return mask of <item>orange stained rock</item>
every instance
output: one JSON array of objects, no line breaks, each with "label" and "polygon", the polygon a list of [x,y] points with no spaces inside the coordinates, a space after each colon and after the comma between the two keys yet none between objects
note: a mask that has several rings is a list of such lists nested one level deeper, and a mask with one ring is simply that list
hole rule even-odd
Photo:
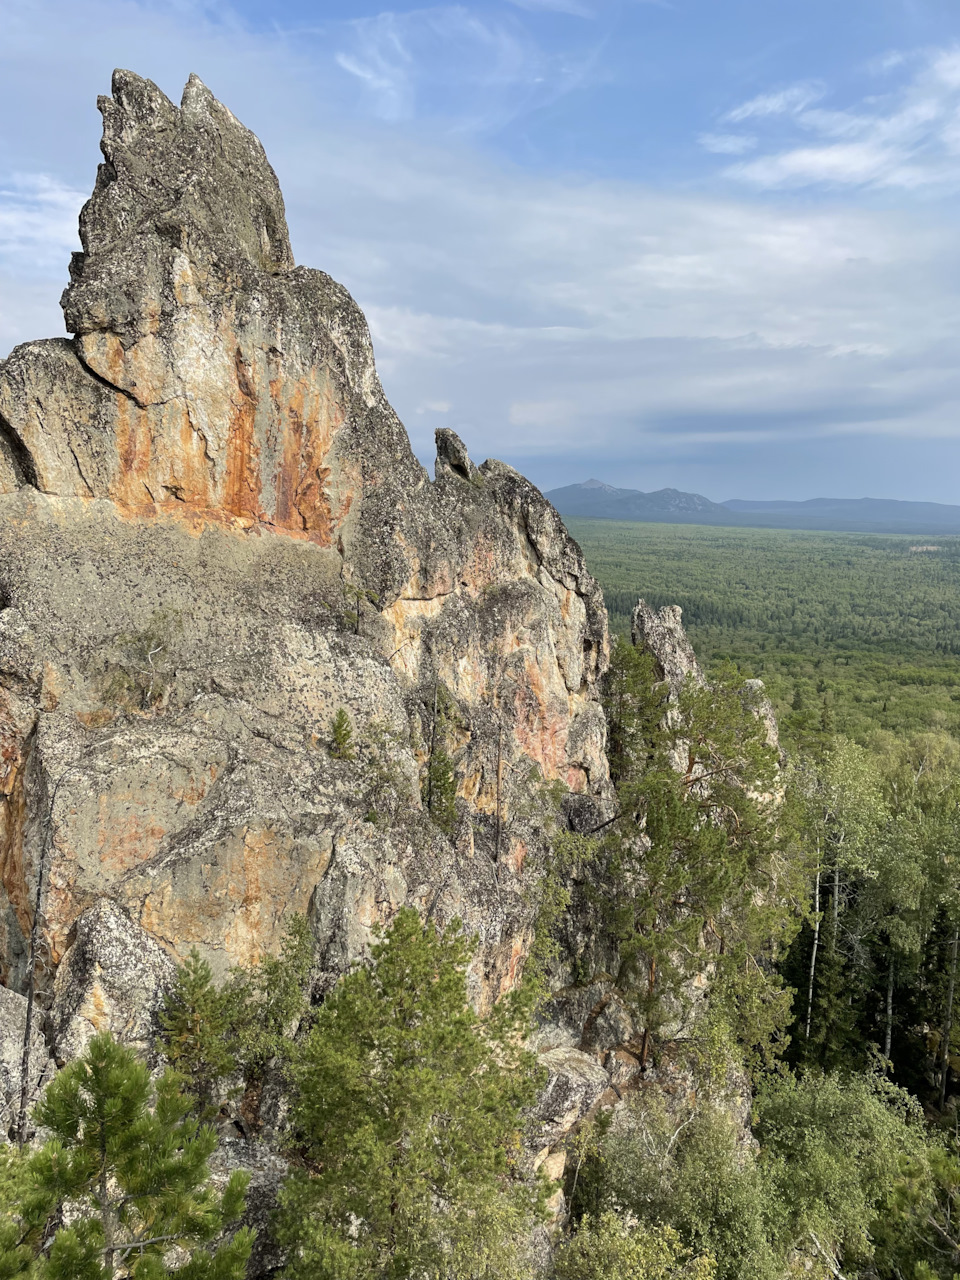
[{"label": "orange stained rock", "polygon": [[545,777],[549,779],[562,776],[566,763],[566,751],[569,723],[565,699],[562,713],[551,713],[548,709],[548,696],[540,666],[534,656],[528,656],[524,662],[525,687],[516,686],[514,698],[515,718],[515,736],[524,753],[540,765]]},{"label": "orange stained rock", "polygon": [[135,900],[142,882],[128,880],[122,887],[132,896],[128,904],[143,927],[182,956],[193,944],[221,952],[231,964],[253,964],[264,953],[277,951],[290,915],[306,912],[311,892],[329,861],[329,853],[317,848],[308,859],[290,841],[271,829],[246,828],[217,846],[213,854],[182,868],[184,881],[176,882],[177,867],[170,870],[162,881],[152,880],[141,902]]},{"label": "orange stained rock", "polygon": [[119,504],[130,507],[142,506],[147,500],[154,501],[154,496],[142,480],[151,455],[151,440],[146,411],[139,408],[123,393],[117,392],[114,397],[116,409],[116,440],[118,455],[119,469],[110,486],[110,496]]},{"label": "orange stained rock", "polygon": [[530,939],[524,935],[513,936],[511,948],[505,971],[500,977],[499,995],[505,995],[517,986],[522,975],[522,967],[529,950]]},{"label": "orange stained rock", "polygon": [[523,866],[528,852],[528,848],[526,844],[522,839],[518,839],[515,843],[511,845],[505,860],[512,871],[518,875],[522,872]]},{"label": "orange stained rock", "polygon": [[[27,807],[24,784],[25,744],[15,726],[7,692],[0,686],[0,882],[10,903],[17,925],[24,937],[30,932],[33,916],[33,905],[24,862],[23,838],[27,815]],[[7,955],[12,954],[12,949],[7,947]]]},{"label": "orange stained rock", "polygon": [[101,797],[99,823],[100,842],[99,847],[99,863],[102,871],[120,875],[155,855],[168,832],[163,826],[149,820],[150,814],[133,812],[120,817],[116,806],[117,796]]}]

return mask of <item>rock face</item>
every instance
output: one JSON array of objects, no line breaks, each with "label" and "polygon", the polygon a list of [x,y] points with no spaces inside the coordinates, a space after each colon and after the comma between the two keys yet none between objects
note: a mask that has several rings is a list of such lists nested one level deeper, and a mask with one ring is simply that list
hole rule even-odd
[{"label": "rock face", "polygon": [[[23,988],[39,861],[45,858],[48,888],[40,907],[42,957],[59,968],[52,1009],[58,1057],[70,1056],[100,1016],[119,1031],[164,968],[158,956],[181,957],[195,944],[219,971],[274,949],[292,912],[309,914],[323,970],[335,975],[364,951],[372,928],[406,902],[446,919],[457,914],[482,938],[473,987],[481,1003],[516,982],[530,938],[545,818],[535,777],[564,782],[577,806],[601,805],[608,786],[598,682],[606,660],[606,617],[600,592],[554,509],[513,469],[492,460],[476,468],[453,432],[439,432],[435,479],[428,478],[380,387],[365,319],[345,290],[321,272],[294,266],[279,187],[258,141],[193,77],[178,109],[149,81],[118,71],[103,112],[103,157],[62,302],[71,338],[25,344],[0,365],[0,984]],[[454,759],[457,821],[445,832],[429,817],[421,797],[427,759],[440,742]],[[113,984],[97,972],[112,936],[144,932],[143,974]],[[359,747],[353,761],[330,754],[330,722],[344,707]]]},{"label": "rock face", "polygon": [[80,1056],[94,1035],[108,1028],[118,1039],[139,1051],[148,1060],[153,1057],[158,1028],[154,1015],[177,969],[171,956],[111,900],[104,897],[81,915],[74,926],[74,938],[56,972],[49,1022],[53,1054],[58,1063]]},{"label": "rock face", "polygon": [[658,678],[667,682],[674,697],[678,696],[687,678],[691,677],[701,687],[705,680],[693,649],[682,626],[682,612],[679,606],[667,606],[658,611],[653,610],[643,599],[639,599],[633,611],[631,623],[631,638],[634,646],[644,649],[652,655]]}]

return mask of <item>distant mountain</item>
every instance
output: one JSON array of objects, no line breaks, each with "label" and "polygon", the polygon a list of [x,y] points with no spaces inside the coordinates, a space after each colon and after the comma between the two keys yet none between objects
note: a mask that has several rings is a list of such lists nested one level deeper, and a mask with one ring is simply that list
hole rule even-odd
[{"label": "distant mountain", "polygon": [[668,488],[649,492],[617,488],[595,479],[550,491],[546,495],[562,515],[571,517],[652,522],[864,532],[919,534],[960,534],[960,506],[934,503],[868,498],[855,499],[819,498],[804,501],[731,499],[717,504],[702,496]]},{"label": "distant mountain", "polygon": [[668,488],[648,493],[629,489],[618,489],[595,479],[550,491],[546,496],[563,516],[659,522],[702,523],[739,523],[726,508],[702,496]]}]

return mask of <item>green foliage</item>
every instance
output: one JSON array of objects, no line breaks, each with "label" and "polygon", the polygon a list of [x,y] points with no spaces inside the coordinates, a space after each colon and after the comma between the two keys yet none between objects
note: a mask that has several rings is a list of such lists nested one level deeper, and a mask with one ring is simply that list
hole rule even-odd
[{"label": "green foliage", "polygon": [[715,1260],[717,1280],[782,1280],[788,1275],[867,1277],[877,1280],[950,1280],[960,1255],[956,1213],[960,1203],[960,1163],[951,1147],[926,1133],[920,1106],[908,1094],[875,1074],[851,1076],[782,1073],[768,1076],[757,1098],[753,1129],[761,1149],[742,1144],[728,1114],[701,1098],[667,1104],[663,1094],[646,1089],[602,1127],[571,1187],[574,1215],[595,1222],[613,1210],[658,1230],[667,1223],[690,1253]]},{"label": "green foliage", "polygon": [[555,1280],[713,1280],[716,1273],[713,1259],[706,1254],[694,1258],[670,1225],[639,1223],[606,1210],[595,1220],[586,1214],[571,1238],[559,1247],[554,1263]]},{"label": "green foliage", "polygon": [[652,605],[681,604],[689,636],[707,668],[730,659],[747,675],[763,677],[787,741],[809,744],[821,737],[825,695],[831,731],[867,743],[880,728],[907,734],[937,728],[960,734],[960,538],[936,538],[936,552],[911,551],[922,538],[570,520],[569,524],[603,588],[612,631],[629,634],[630,613],[640,594]]},{"label": "green foliage", "polygon": [[35,1255],[42,1239],[41,1234],[49,1214],[50,1198],[42,1191],[39,1196],[32,1185],[27,1163],[29,1154],[0,1143],[0,1280],[11,1280],[15,1277],[30,1276]]},{"label": "green foliage", "polygon": [[309,979],[313,958],[313,940],[307,920],[301,914],[291,917],[282,941],[279,956],[265,954],[253,967],[233,969],[226,994],[238,1047],[238,1057],[248,1081],[261,1080],[269,1064],[282,1066],[289,1062],[294,1050],[292,1036],[309,1007]]},{"label": "green foliage", "polygon": [[668,1109],[661,1093],[647,1090],[633,1098],[600,1142],[599,1156],[586,1164],[580,1174],[573,1210],[596,1216],[612,1209],[628,1213],[649,1228],[667,1223],[694,1255],[715,1259],[717,1280],[782,1280],[786,1253],[776,1239],[775,1204],[758,1162],[749,1149],[739,1148],[732,1120],[723,1112],[706,1105]]},{"label": "green foliage", "polygon": [[181,968],[160,1012],[160,1050],[182,1075],[197,1116],[207,1119],[219,1109],[227,1079],[239,1072],[248,1085],[262,1082],[269,1066],[283,1071],[293,1052],[292,1034],[309,1008],[309,980],[314,948],[306,918],[294,915],[287,926],[278,956],[265,955],[254,966],[233,968],[227,982],[219,989],[213,985],[210,968],[194,950]]},{"label": "green foliage", "polygon": [[573,877],[583,872],[596,859],[599,845],[597,839],[559,828],[549,841],[546,864],[537,886],[537,908],[534,936],[524,968],[524,984],[535,989],[534,999],[546,998],[549,992],[549,975],[563,955],[563,948],[559,935],[573,899]]},{"label": "green foliage", "polygon": [[782,1214],[780,1231],[785,1244],[806,1249],[844,1269],[865,1266],[874,1260],[876,1237],[885,1233],[893,1204],[898,1197],[904,1171],[911,1166],[920,1183],[929,1185],[928,1148],[921,1107],[909,1094],[876,1075],[849,1076],[809,1074],[799,1077],[788,1075],[770,1079],[756,1100],[754,1130],[763,1150],[762,1164],[776,1190]]},{"label": "green foliage", "polygon": [[886,1201],[884,1215],[877,1221],[874,1230],[877,1242],[876,1256],[881,1274],[909,1280],[955,1280],[960,1263],[960,1138],[953,1132],[930,1144],[925,1155],[906,1153],[901,1161],[900,1172]]},{"label": "green foliage", "polygon": [[236,1072],[238,1048],[233,1030],[230,1003],[225,993],[214,986],[210,967],[194,947],[185,962],[178,970],[174,984],[166,995],[159,1016],[162,1034],[160,1046],[170,1064],[183,1078],[185,1091],[193,1099],[195,1112],[200,1119],[209,1120],[217,1113],[223,1079]]},{"label": "green foliage", "polygon": [[[34,1280],[100,1280],[121,1276],[144,1280],[173,1276],[183,1280],[242,1280],[254,1234],[243,1228],[216,1245],[215,1240],[242,1214],[247,1175],[234,1173],[221,1194],[209,1187],[208,1160],[216,1144],[216,1134],[189,1116],[191,1101],[179,1092],[179,1078],[169,1070],[155,1082],[131,1051],[102,1034],[94,1037],[83,1056],[62,1070],[49,1085],[35,1111],[35,1120],[52,1135],[39,1150],[5,1158],[0,1165],[0,1240],[4,1245],[0,1277],[29,1276]],[[186,1250],[189,1259],[170,1261],[174,1248]]]},{"label": "green foliage", "polygon": [[353,741],[354,735],[353,727],[346,709],[341,706],[336,713],[331,722],[330,737],[330,753],[333,758],[340,760],[353,761],[356,757],[356,749]]},{"label": "green foliage", "polygon": [[490,1019],[480,1020],[467,1002],[465,970],[470,951],[455,925],[442,932],[430,922],[424,927],[413,909],[403,909],[373,949],[372,963],[347,975],[322,1007],[296,1061],[293,1121],[302,1143],[303,1169],[291,1177],[282,1193],[281,1238],[291,1250],[287,1274],[307,1280],[423,1276],[464,1280],[522,1275],[518,1238],[535,1210],[535,1197],[512,1175],[511,1164],[523,1109],[532,1099],[539,1080],[533,1058],[520,1047],[514,1010],[502,1001]]},{"label": "green foliage", "polygon": [[400,760],[400,753],[405,745],[404,737],[388,724],[378,719],[371,719],[364,729],[360,747],[365,785],[363,803],[366,807],[366,820],[375,825],[388,825],[409,798],[410,782]]},{"label": "green foliage", "polygon": [[650,656],[619,640],[614,645],[605,688],[619,815],[606,829],[594,884],[603,929],[616,955],[615,985],[645,1028],[641,1059],[664,1020],[676,1021],[690,977],[715,970],[714,1005],[724,1007],[743,1049],[758,1062],[769,1060],[788,1016],[788,999],[770,962],[774,947],[785,943],[793,926],[789,905],[798,871],[778,825],[778,763],[753,706],[753,691],[730,669],[709,689],[690,679],[675,701],[656,675]]}]

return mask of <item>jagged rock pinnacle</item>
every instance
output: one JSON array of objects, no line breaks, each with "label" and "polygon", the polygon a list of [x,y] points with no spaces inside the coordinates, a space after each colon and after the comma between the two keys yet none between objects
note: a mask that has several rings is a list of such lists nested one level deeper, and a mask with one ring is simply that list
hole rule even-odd
[{"label": "jagged rock pinnacle", "polygon": [[[523,789],[533,770],[568,785],[571,805],[596,806],[607,788],[603,719],[596,691],[608,644],[602,597],[554,508],[513,469],[491,461],[475,467],[455,433],[439,432],[437,478],[430,481],[379,384],[365,318],[344,288],[322,272],[293,265],[279,185],[258,140],[193,76],[178,108],[152,82],[120,70],[103,100],[103,162],[81,220],[83,253],[75,258],[63,306],[73,337],[25,344],[0,365],[0,983],[22,987],[39,860],[48,856],[42,947],[63,974],[52,1012],[64,1027],[150,987],[131,972],[94,991],[90,973],[135,963],[138,929],[178,956],[196,944],[218,969],[274,949],[291,912],[309,913],[321,968],[335,976],[364,952],[372,927],[407,902],[446,918],[455,914],[483,938],[473,991],[486,1000],[517,981],[528,942],[544,839]],[[424,810],[420,782],[440,703],[457,782],[457,829],[442,831]],[[335,760],[328,751],[331,719],[343,708],[363,746],[356,761]],[[133,940],[118,951],[98,923],[104,898]],[[84,937],[88,964],[63,961]]]}]

